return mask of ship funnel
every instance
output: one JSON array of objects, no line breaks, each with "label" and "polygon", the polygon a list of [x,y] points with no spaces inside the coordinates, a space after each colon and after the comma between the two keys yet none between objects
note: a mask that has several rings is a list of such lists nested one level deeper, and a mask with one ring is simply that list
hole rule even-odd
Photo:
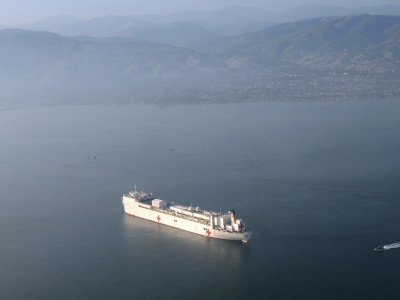
[{"label": "ship funnel", "polygon": [[236,223],[236,221],[235,210],[233,209],[230,211],[231,215],[231,223],[232,225]]}]

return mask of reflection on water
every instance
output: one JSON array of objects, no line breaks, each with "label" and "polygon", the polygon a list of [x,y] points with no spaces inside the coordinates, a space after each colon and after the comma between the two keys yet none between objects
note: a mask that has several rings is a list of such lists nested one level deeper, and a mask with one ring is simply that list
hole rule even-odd
[{"label": "reflection on water", "polygon": [[[211,297],[223,297],[227,295],[229,285],[224,285],[225,282],[245,282],[245,262],[251,248],[251,244],[245,244],[241,242],[227,241],[208,238],[131,216],[125,214],[123,218],[124,232],[124,250],[128,267],[146,271],[140,273],[140,282],[145,285],[145,294],[138,294],[139,296],[154,297],[160,293],[152,289],[154,282],[162,282],[162,287],[170,287],[162,293],[164,297],[172,299],[177,297],[188,298],[195,296],[196,298]],[[245,293],[242,287],[236,287],[236,293]]]},{"label": "reflection on water", "polygon": [[165,243],[169,242],[174,244],[178,248],[175,250],[184,249],[194,256],[206,253],[208,258],[222,262],[228,259],[231,267],[240,265],[243,261],[243,256],[246,252],[251,247],[250,242],[246,244],[238,241],[231,241],[214,239],[170,227],[132,216],[124,214],[123,220],[124,228],[124,236],[127,247],[132,251],[139,249],[145,240],[151,244],[155,241],[161,241]]}]

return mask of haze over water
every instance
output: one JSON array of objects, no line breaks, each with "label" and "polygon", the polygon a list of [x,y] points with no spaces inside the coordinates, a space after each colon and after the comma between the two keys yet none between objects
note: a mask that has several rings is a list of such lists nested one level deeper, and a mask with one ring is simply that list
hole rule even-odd
[{"label": "haze over water", "polygon": [[[395,299],[400,291],[398,284],[400,249],[377,254],[373,250],[376,246],[400,241],[400,185],[399,99],[332,103],[264,103],[161,107],[136,105],[122,106],[83,106],[27,108],[0,112],[0,299],[131,299],[135,298],[166,299],[283,299]],[[216,211],[234,208],[253,234],[248,244],[210,239],[124,215],[121,194],[131,191],[135,184],[163,199]]]}]

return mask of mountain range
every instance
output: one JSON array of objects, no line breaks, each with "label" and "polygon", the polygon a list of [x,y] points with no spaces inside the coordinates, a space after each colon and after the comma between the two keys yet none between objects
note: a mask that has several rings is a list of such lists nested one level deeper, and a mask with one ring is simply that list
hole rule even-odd
[{"label": "mountain range", "polygon": [[17,25],[16,28],[31,30],[40,30],[58,33],[65,36],[84,35],[97,37],[120,36],[134,37],[133,35],[143,29],[154,28],[177,22],[192,23],[202,27],[214,33],[227,36],[232,36],[249,32],[260,30],[272,25],[314,18],[333,16],[341,16],[362,14],[381,15],[393,15],[400,16],[400,6],[394,5],[386,5],[371,7],[352,8],[318,5],[305,5],[291,9],[276,11],[267,11],[259,8],[245,7],[229,7],[224,9],[213,11],[186,11],[165,15],[148,15],[106,16],[89,19],[81,19],[71,16],[51,16],[37,22]]},{"label": "mountain range", "polygon": [[[256,31],[228,37],[192,23],[177,22],[156,27],[146,27],[146,21],[138,21],[143,31],[135,31],[136,36],[111,36],[106,37],[86,36],[64,36],[53,32],[16,29],[0,29],[0,107],[70,103],[126,103],[137,102],[158,103],[164,105],[178,103],[228,102],[279,100],[317,100],[321,101],[370,98],[375,97],[395,97],[400,95],[400,16],[364,15],[324,17],[278,24]],[[121,18],[112,19],[118,24]]]}]

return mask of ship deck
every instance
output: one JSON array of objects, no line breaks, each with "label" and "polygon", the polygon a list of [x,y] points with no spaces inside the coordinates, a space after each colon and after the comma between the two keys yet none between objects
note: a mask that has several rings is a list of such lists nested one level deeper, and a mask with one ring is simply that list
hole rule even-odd
[{"label": "ship deck", "polygon": [[170,209],[171,204],[175,204],[173,203],[168,202],[168,206],[165,208],[158,208],[151,205],[152,203],[152,199],[147,199],[149,200],[142,200],[139,202],[150,206],[149,209],[155,211],[165,214],[167,214],[179,218],[195,222],[205,225],[210,225],[210,222],[196,217],[179,213],[174,211]]}]

